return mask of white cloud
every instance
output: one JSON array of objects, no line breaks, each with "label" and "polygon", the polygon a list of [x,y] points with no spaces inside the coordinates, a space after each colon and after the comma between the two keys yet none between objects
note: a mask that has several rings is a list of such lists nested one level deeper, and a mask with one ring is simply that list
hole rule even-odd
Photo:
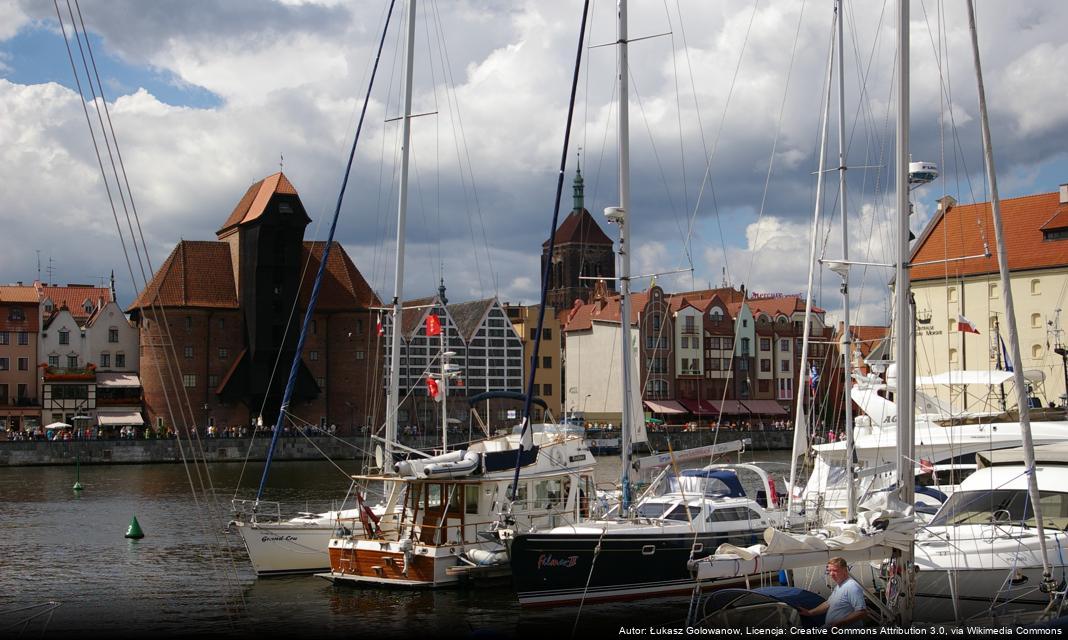
[{"label": "white cloud", "polygon": [[[801,5],[785,1],[761,3],[749,32],[752,3],[693,1],[671,7],[636,2],[631,8],[631,36],[670,35],[632,43],[632,185],[636,274],[686,267],[684,237],[692,211],[699,211],[692,247],[697,274],[662,281],[687,286],[719,282],[725,243],[732,277],[757,289],[797,291],[804,289],[816,140],[831,9],[807,5],[791,76],[786,75]],[[210,238],[251,183],[277,170],[280,155],[314,222],[309,234],[331,214],[378,34],[382,8],[374,3],[213,1],[159,3],[83,1],[88,26],[104,40],[97,60],[107,78],[108,55],[215,92],[223,102],[211,110],[169,106],[144,89],[113,96],[112,114],[144,227],[157,266],[180,238]],[[417,296],[434,289],[441,262],[455,299],[493,294],[530,301],[537,298],[539,255],[552,211],[579,17],[574,3],[560,0],[514,3],[465,1],[438,7],[455,88],[444,90],[438,25],[424,19],[436,6],[421,2],[414,111],[438,113],[414,120],[411,212],[408,291]],[[20,234],[0,246],[0,280],[29,280],[36,273],[36,248],[58,259],[57,280],[78,281],[113,268],[123,277],[113,223],[77,95],[55,84],[0,81],[0,187],[10,197],[0,219],[9,224],[46,216],[50,225],[17,225]],[[1024,189],[1036,168],[1052,158],[1063,164],[1068,141],[1068,109],[1056,93],[1068,51],[1059,31],[1068,20],[1068,5],[1047,0],[1019,8],[1006,3],[983,3],[980,27],[1000,168]],[[346,200],[338,235],[380,292],[391,292],[397,122],[400,70],[392,26]],[[936,160],[945,148],[949,190],[966,183],[952,139],[939,141],[939,115],[951,109],[972,181],[981,170],[966,24],[956,6],[946,8],[948,54],[939,75],[935,18],[913,14],[913,155]],[[892,163],[891,63],[894,25],[872,5],[853,6],[849,25],[857,30],[846,82],[852,165]],[[581,144],[588,208],[595,213],[617,201],[613,47],[586,49],[569,162]],[[0,40],[9,39],[33,20],[54,21],[48,6],[30,1],[0,7]],[[851,202],[879,205],[892,178],[886,169],[851,173]],[[870,221],[887,215],[861,212],[851,226],[852,256],[877,254],[887,235]],[[587,46],[615,40],[613,3],[596,3]],[[862,314],[876,313],[882,285],[872,275],[857,296]],[[783,97],[787,99],[762,221],[756,224]],[[710,187],[696,205],[705,160],[719,134]],[[915,231],[937,197],[933,188],[920,195]],[[858,76],[868,73],[864,109],[858,110]],[[938,94],[942,78],[952,81],[953,106]],[[826,283],[824,307],[833,308],[836,285]],[[564,186],[562,214],[570,209],[570,172]],[[711,218],[717,212],[727,236],[721,239]],[[731,84],[744,42],[746,47],[736,85]],[[79,251],[88,238],[99,251]]]}]

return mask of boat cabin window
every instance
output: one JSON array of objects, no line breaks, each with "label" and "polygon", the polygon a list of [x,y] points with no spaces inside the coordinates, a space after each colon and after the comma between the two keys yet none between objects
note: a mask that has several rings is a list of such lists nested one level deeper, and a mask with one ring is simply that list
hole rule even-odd
[{"label": "boat cabin window", "polygon": [[536,482],[534,486],[534,499],[536,508],[550,508],[563,504],[562,484],[560,479],[549,479]]},{"label": "boat cabin window", "polygon": [[[984,524],[995,522],[1035,526],[1036,522],[1027,492],[1023,490],[994,490],[990,491],[956,491],[938,512],[936,516],[929,526]],[[1040,491],[1040,503],[1046,525],[1062,529],[1068,528],[1068,493]]]},{"label": "boat cabin window", "polygon": [[[527,500],[528,493],[527,482],[521,482],[518,486],[518,490],[514,501],[522,503]],[[511,496],[513,488],[512,484],[509,484],[505,493],[506,496]]]},{"label": "boat cabin window", "polygon": [[683,476],[679,477],[670,477],[666,492],[673,493],[683,493],[688,496],[703,496],[712,498],[744,495],[744,491],[740,492],[736,490],[719,478],[702,476]]},{"label": "boat cabin window", "polygon": [[755,522],[761,520],[760,514],[746,507],[727,507],[715,509],[708,517],[708,521],[713,522]]},{"label": "boat cabin window", "polygon": [[426,484],[425,501],[425,507],[430,508],[441,506],[442,498],[442,486],[438,484]]},{"label": "boat cabin window", "polygon": [[637,506],[636,511],[636,515],[641,518],[660,519],[673,505],[670,503],[646,502]]},{"label": "boat cabin window", "polygon": [[663,516],[663,519],[681,521],[688,521],[697,520],[701,513],[701,507],[693,506],[685,506],[680,504]]},{"label": "boat cabin window", "polygon": [[465,485],[464,489],[465,503],[465,513],[470,514],[475,514],[479,513],[479,489],[478,485]]}]

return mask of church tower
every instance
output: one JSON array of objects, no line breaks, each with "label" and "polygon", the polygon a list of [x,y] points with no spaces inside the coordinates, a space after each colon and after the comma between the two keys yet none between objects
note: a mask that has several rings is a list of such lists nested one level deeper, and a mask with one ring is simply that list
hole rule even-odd
[{"label": "church tower", "polygon": [[580,168],[578,168],[573,183],[573,209],[555,231],[553,254],[549,256],[549,241],[543,242],[542,269],[544,274],[546,261],[550,262],[547,304],[557,309],[571,308],[576,298],[589,303],[597,281],[582,279],[582,277],[604,277],[608,290],[615,290],[615,257],[613,251],[613,242],[602,230],[584,206],[584,184]]}]

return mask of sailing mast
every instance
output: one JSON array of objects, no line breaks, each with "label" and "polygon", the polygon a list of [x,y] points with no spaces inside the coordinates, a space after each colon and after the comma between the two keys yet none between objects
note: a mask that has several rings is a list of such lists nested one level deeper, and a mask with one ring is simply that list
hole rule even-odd
[{"label": "sailing mast", "polygon": [[387,401],[387,416],[385,428],[385,443],[382,470],[386,475],[393,474],[393,445],[397,437],[399,398],[400,352],[400,338],[402,330],[402,304],[404,267],[405,225],[407,211],[409,160],[411,129],[411,113],[415,27],[416,0],[407,0],[407,21],[404,90],[404,111],[402,119],[401,166],[399,185],[394,293],[393,298],[393,328],[391,336],[391,353],[389,387]]},{"label": "sailing mast", "polygon": [[[897,110],[895,173],[896,177],[897,253],[895,260],[895,306],[894,333],[896,337],[897,387],[895,398],[897,409],[897,458],[896,481],[900,499],[904,505],[913,505],[915,500],[914,471],[914,404],[913,359],[911,334],[913,329],[911,305],[909,259],[910,252],[909,201],[909,58],[909,0],[898,0],[897,33],[898,37]],[[909,544],[898,558],[904,573],[900,591],[900,622],[904,625],[911,623],[914,594],[914,549]]]},{"label": "sailing mast", "polygon": [[794,435],[789,480],[789,490],[787,502],[787,514],[792,513],[795,494],[801,495],[797,475],[797,460],[808,448],[808,421],[805,414],[802,392],[807,395],[805,379],[807,375],[811,383],[811,376],[807,365],[810,341],[810,331],[813,300],[813,285],[816,260],[816,252],[819,215],[823,194],[825,170],[826,142],[829,117],[829,102],[833,56],[833,47],[828,53],[827,72],[824,91],[825,99],[825,107],[822,118],[815,200],[812,224],[806,299],[800,362],[801,369],[798,380],[798,392],[794,424]]},{"label": "sailing mast", "polygon": [[1021,354],[1003,234],[999,198],[986,100],[979,53],[973,2],[968,0],[967,6],[972,49],[977,82],[985,167],[991,191],[991,210],[995,235],[1001,287],[1005,297],[1005,307],[1009,345],[1012,350],[1013,376],[1016,389],[1024,458],[1027,469],[1028,490],[1036,524],[1036,533],[1039,544],[1043,569],[1043,582],[1042,589],[1052,597],[1055,590],[1047,549],[1035,464],[1034,445],[1031,430],[1028,401],[1023,373]]},{"label": "sailing mast", "polygon": [[847,483],[847,521],[854,522],[856,517],[856,483],[852,480],[854,456],[854,437],[852,403],[850,391],[852,386],[851,371],[852,341],[850,322],[849,283],[849,241],[847,217],[846,160],[844,78],[844,11],[842,0],[836,0],[837,40],[838,130],[838,146],[839,200],[841,219],[842,243],[842,268],[840,272],[842,279],[841,289],[843,304],[843,335],[841,340],[842,366],[845,393],[844,408],[846,443],[846,465],[850,479]]},{"label": "sailing mast", "polygon": [[629,225],[626,220],[630,213],[629,154],[629,93],[627,0],[619,0],[617,8],[617,27],[618,92],[619,178],[619,206],[606,208],[605,215],[619,226],[620,295],[622,371],[621,453],[622,458],[620,487],[621,491],[621,516],[625,514],[630,505],[630,486],[629,473],[633,426],[636,416],[632,415],[632,368],[630,310],[630,270]]}]

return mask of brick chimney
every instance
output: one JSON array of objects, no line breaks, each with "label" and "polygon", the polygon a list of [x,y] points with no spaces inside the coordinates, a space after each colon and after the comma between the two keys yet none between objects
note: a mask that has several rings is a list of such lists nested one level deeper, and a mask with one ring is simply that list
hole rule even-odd
[{"label": "brick chimney", "polygon": [[1062,205],[1068,204],[1068,183],[1059,185],[1059,203]]}]

